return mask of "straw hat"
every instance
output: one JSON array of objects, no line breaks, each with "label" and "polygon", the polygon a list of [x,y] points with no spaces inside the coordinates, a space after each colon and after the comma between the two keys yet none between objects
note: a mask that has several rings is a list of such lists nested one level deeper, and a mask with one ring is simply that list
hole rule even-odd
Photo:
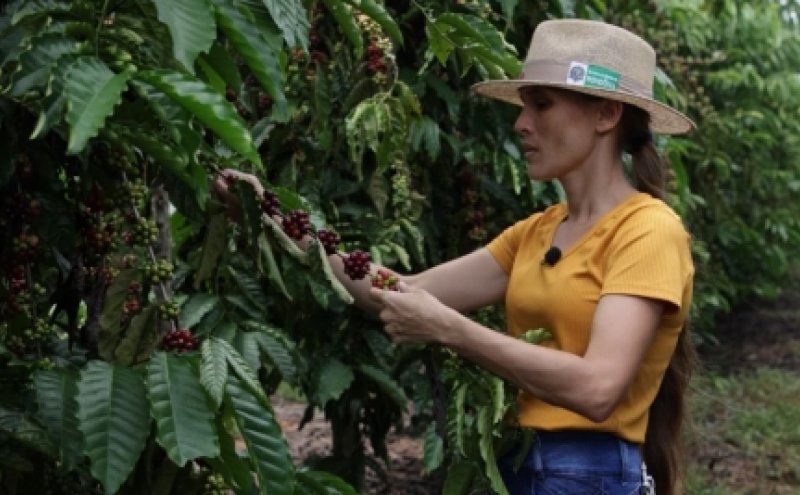
[{"label": "straw hat", "polygon": [[695,125],[689,118],[676,110],[653,99],[653,86],[656,56],[652,47],[640,37],[626,30],[604,22],[572,19],[568,20],[552,20],[541,22],[535,30],[520,78],[515,80],[491,80],[475,84],[472,89],[479,94],[522,106],[519,91],[522,87],[535,85],[567,89],[628,103],[643,109],[650,114],[652,132],[664,134],[682,134],[694,129]]}]

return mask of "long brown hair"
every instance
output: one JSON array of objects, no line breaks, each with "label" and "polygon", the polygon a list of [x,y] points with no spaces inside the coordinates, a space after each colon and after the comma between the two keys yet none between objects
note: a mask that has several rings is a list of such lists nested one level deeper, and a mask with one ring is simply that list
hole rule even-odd
[{"label": "long brown hair", "polygon": [[[682,428],[686,407],[686,395],[691,374],[697,363],[697,356],[688,331],[688,324],[684,326],[678,338],[676,347],[650,411],[644,446],[644,459],[654,479],[658,495],[672,495],[680,492],[684,473],[685,457]],[[631,155],[632,163],[631,173],[634,185],[639,190],[659,199],[666,198],[665,186],[666,169],[653,141],[649,126],[649,115],[643,110],[626,104],[620,123],[619,148]]]}]

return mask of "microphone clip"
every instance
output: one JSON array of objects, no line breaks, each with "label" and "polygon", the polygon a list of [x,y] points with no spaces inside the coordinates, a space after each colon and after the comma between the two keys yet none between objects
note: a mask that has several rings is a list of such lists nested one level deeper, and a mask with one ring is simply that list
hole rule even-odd
[{"label": "microphone clip", "polygon": [[542,260],[541,265],[547,265],[551,267],[555,265],[560,259],[562,254],[560,249],[556,246],[552,246],[545,254]]}]

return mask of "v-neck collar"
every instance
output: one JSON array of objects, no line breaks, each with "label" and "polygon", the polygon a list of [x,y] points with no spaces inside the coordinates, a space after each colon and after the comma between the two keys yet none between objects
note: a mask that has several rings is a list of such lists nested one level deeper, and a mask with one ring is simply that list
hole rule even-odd
[{"label": "v-neck collar", "polygon": [[[561,259],[563,259],[575,251],[596,234],[605,232],[604,224],[614,218],[624,210],[628,206],[650,196],[642,192],[634,192],[598,218],[589,229],[567,248],[561,251]],[[553,246],[554,237],[558,227],[568,217],[568,204],[565,202],[556,205],[552,216],[548,226],[549,230],[544,237],[549,241],[548,245]]]}]

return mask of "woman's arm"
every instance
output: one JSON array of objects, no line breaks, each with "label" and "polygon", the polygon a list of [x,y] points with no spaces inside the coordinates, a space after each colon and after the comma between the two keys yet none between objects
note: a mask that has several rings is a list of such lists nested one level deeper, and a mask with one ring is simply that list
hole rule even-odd
[{"label": "woman's arm", "polygon": [[460,354],[544,401],[576,412],[594,421],[603,421],[613,412],[630,384],[655,334],[665,303],[656,300],[626,295],[606,295],[601,298],[593,320],[590,341],[586,354],[581,356],[545,347],[529,344],[482,326],[440,303],[432,294],[418,289],[402,287],[398,294],[373,290],[371,295],[384,306],[380,315],[389,334],[398,342],[440,343],[451,348]]},{"label": "woman's arm", "polygon": [[[503,269],[486,249],[480,249],[474,252],[437,266],[415,275],[397,275],[407,286],[422,289],[432,294],[444,304],[459,312],[471,311],[487,305],[501,302],[505,293],[508,277]],[[327,256],[333,272],[354,298],[355,304],[369,313],[377,314],[380,309],[379,304],[368,294],[372,287],[370,279],[382,267],[374,263],[370,264],[370,275],[360,280],[353,280],[344,272],[343,252]],[[245,181],[251,184],[259,197],[263,196],[264,188],[255,176],[234,170],[226,170],[214,181],[214,190],[227,206],[231,218],[238,221],[241,217],[240,206],[236,197],[229,192],[226,178]],[[304,250],[312,237],[306,236],[296,243]]]}]

